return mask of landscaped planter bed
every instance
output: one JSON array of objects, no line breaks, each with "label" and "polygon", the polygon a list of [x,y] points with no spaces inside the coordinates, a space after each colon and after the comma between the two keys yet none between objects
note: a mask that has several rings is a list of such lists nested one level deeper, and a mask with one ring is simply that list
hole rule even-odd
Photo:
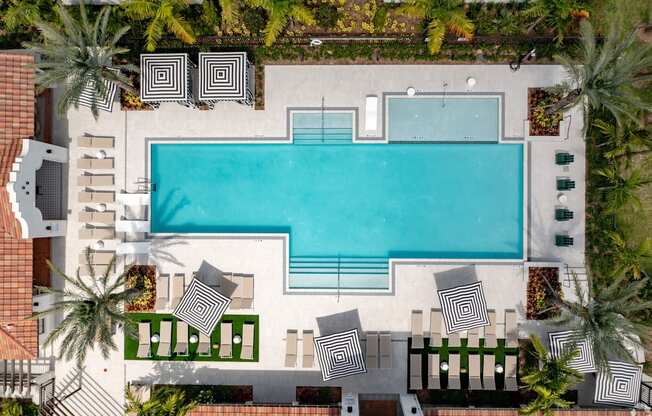
[{"label": "landscaped planter bed", "polygon": [[296,400],[303,405],[329,405],[341,402],[342,392],[340,387],[320,386],[321,387],[301,386],[296,386]]},{"label": "landscaped planter bed", "polygon": [[559,267],[529,267],[528,272],[527,299],[527,305],[526,318],[532,320],[544,320],[552,318],[559,315],[560,311],[558,306],[555,301],[557,297],[561,296],[561,287],[559,279]]},{"label": "landscaped planter bed", "polygon": [[201,404],[243,403],[249,402],[253,401],[253,386],[247,385],[188,385],[180,384],[178,385],[154,385],[153,390],[161,388],[171,388],[185,392],[187,398],[191,398]]},{"label": "landscaped planter bed", "polygon": [[555,137],[560,135],[560,122],[564,116],[560,113],[556,113],[550,116],[545,115],[545,108],[558,101],[559,97],[543,88],[528,88],[528,109],[529,131],[529,136],[544,136],[548,137],[553,136]]},{"label": "landscaped planter bed", "polygon": [[130,302],[126,305],[127,312],[148,312],[153,310],[156,299],[156,270],[155,266],[145,265],[134,265],[129,270],[127,280],[127,287],[134,287],[134,285],[142,285],[143,293],[138,297]]}]

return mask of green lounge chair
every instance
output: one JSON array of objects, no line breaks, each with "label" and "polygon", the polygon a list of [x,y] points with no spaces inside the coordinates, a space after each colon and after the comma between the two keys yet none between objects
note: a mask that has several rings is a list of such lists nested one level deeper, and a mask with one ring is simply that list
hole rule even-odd
[{"label": "green lounge chair", "polygon": [[557,179],[557,190],[562,191],[566,191],[571,190],[575,188],[575,181],[565,178],[561,178],[563,179]]},{"label": "green lounge chair", "polygon": [[566,152],[565,152],[556,153],[555,159],[557,165],[569,165],[570,163],[574,162],[574,155],[571,154]]},{"label": "green lounge chair", "polygon": [[573,238],[568,236],[569,235],[557,235],[556,234],[555,239],[556,246],[561,247],[568,247],[572,246],[574,242]]},{"label": "green lounge chair", "polygon": [[574,218],[574,213],[571,211],[565,208],[557,208],[555,211],[555,219],[558,221],[566,221],[570,220]]}]

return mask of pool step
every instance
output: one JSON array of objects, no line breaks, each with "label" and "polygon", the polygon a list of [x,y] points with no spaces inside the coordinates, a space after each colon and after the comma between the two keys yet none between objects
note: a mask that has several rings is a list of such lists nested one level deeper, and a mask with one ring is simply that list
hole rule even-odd
[{"label": "pool step", "polygon": [[366,290],[387,289],[389,285],[389,265],[388,258],[376,257],[369,258],[339,257],[290,257],[290,288],[305,289],[362,289]]},{"label": "pool step", "polygon": [[327,129],[317,128],[307,128],[295,128],[293,131],[293,144],[352,144],[352,128],[331,128]]}]

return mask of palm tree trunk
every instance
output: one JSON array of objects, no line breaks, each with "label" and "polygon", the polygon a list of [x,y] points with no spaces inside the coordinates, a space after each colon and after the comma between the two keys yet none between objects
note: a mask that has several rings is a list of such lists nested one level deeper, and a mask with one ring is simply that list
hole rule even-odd
[{"label": "palm tree trunk", "polygon": [[569,92],[557,102],[547,107],[543,113],[547,116],[551,116],[563,110],[574,103],[582,93],[582,89],[574,89]]}]

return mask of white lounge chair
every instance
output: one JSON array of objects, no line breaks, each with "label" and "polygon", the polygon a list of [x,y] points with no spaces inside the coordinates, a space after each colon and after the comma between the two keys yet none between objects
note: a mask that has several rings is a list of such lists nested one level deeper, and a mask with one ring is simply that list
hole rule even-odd
[{"label": "white lounge chair", "polygon": [[188,324],[183,321],[177,321],[176,330],[176,343],[174,353],[178,355],[184,355],[182,356],[188,355]]},{"label": "white lounge chair", "polygon": [[[242,346],[240,358],[242,359],[251,360],[253,359],[254,337],[254,324],[250,323],[244,323],[243,327]],[[304,350],[305,352],[305,345]],[[305,361],[305,354],[304,359]]]},{"label": "white lounge chair", "polygon": [[496,314],[495,310],[488,310],[488,316],[490,323],[489,325],[484,327],[485,336],[484,345],[485,348],[497,348],[496,329]]},{"label": "white lounge chair", "polygon": [[483,357],[484,363],[483,368],[483,372],[482,377],[484,390],[496,390],[495,377],[495,355],[484,354]]},{"label": "white lounge chair", "polygon": [[448,389],[454,389],[458,390],[461,389],[460,372],[460,354],[449,354],[449,360],[448,383]]},{"label": "white lounge chair", "polygon": [[505,346],[508,348],[518,348],[518,327],[516,310],[511,309],[505,311],[505,334],[506,342]]},{"label": "white lounge chair", "polygon": [[116,223],[116,231],[121,232],[132,232],[149,233],[151,228],[150,220],[118,220]]},{"label": "white lounge chair", "polygon": [[305,368],[312,368],[314,365],[314,332],[311,330],[303,330],[303,349],[302,366]]},{"label": "white lounge chair", "polygon": [[379,340],[380,362],[380,368],[392,368],[392,348],[391,333],[380,333]]},{"label": "white lounge chair", "polygon": [[517,357],[513,355],[505,355],[505,378],[504,389],[507,391],[518,391],[517,374]]},{"label": "white lounge chair", "polygon": [[366,97],[365,108],[365,127],[366,135],[370,136],[372,135],[376,135],[378,130],[378,96],[374,95],[369,95]]},{"label": "white lounge chair", "polygon": [[424,347],[423,336],[423,311],[419,310],[413,310],[411,313],[411,335],[412,339],[411,348],[414,349],[420,349]]},{"label": "white lounge chair", "polygon": [[378,368],[378,349],[379,345],[378,334],[377,332],[367,332],[366,337],[366,362],[367,368],[373,369]]},{"label": "white lounge chair", "polygon": [[117,201],[124,205],[131,206],[150,206],[150,193],[118,193],[116,197]]},{"label": "white lounge chair", "polygon": [[211,354],[211,341],[210,337],[200,332],[199,336],[199,340],[197,350],[197,354],[201,356],[210,356]]},{"label": "white lounge chair", "polygon": [[468,358],[469,366],[469,390],[482,390],[481,376],[480,361],[480,355],[476,354],[469,354]]},{"label": "white lounge chair", "polygon": [[118,244],[116,251],[116,255],[139,254],[149,254],[150,250],[151,244],[150,242],[126,242]]},{"label": "white lounge chair", "polygon": [[428,380],[427,387],[428,389],[437,390],[441,389],[440,372],[440,365],[439,354],[428,354]]},{"label": "white lounge chair", "polygon": [[219,358],[232,358],[232,322],[222,322],[220,325],[220,341]]},{"label": "white lounge chair", "polygon": [[169,274],[158,274],[156,281],[156,299],[154,307],[154,311],[159,311],[167,309],[167,306],[169,294],[169,281],[170,279]]},{"label": "white lounge chair", "polygon": [[139,344],[137,352],[137,358],[146,358],[150,356],[151,345],[150,342],[150,322],[141,322],[138,324],[139,340]]},{"label": "white lounge chair", "polygon": [[442,347],[441,327],[442,319],[442,314],[441,309],[436,309],[432,308],[430,315],[430,330],[429,347]]},{"label": "white lounge chair", "polygon": [[295,367],[297,360],[297,342],[298,344],[297,331],[295,330],[288,330],[286,336],[286,346],[285,367]]},{"label": "white lounge chair", "polygon": [[160,321],[160,336],[159,343],[157,351],[157,356],[168,357],[171,355],[171,343],[172,321]]},{"label": "white lounge chair", "polygon": [[171,288],[170,303],[170,307],[173,311],[177,307],[180,301],[184,294],[185,288],[185,274],[176,273],[172,278]]},{"label": "white lounge chair", "polygon": [[409,376],[410,384],[409,390],[422,390],[422,373],[421,369],[422,363],[422,359],[421,354],[410,354],[410,378]]}]

